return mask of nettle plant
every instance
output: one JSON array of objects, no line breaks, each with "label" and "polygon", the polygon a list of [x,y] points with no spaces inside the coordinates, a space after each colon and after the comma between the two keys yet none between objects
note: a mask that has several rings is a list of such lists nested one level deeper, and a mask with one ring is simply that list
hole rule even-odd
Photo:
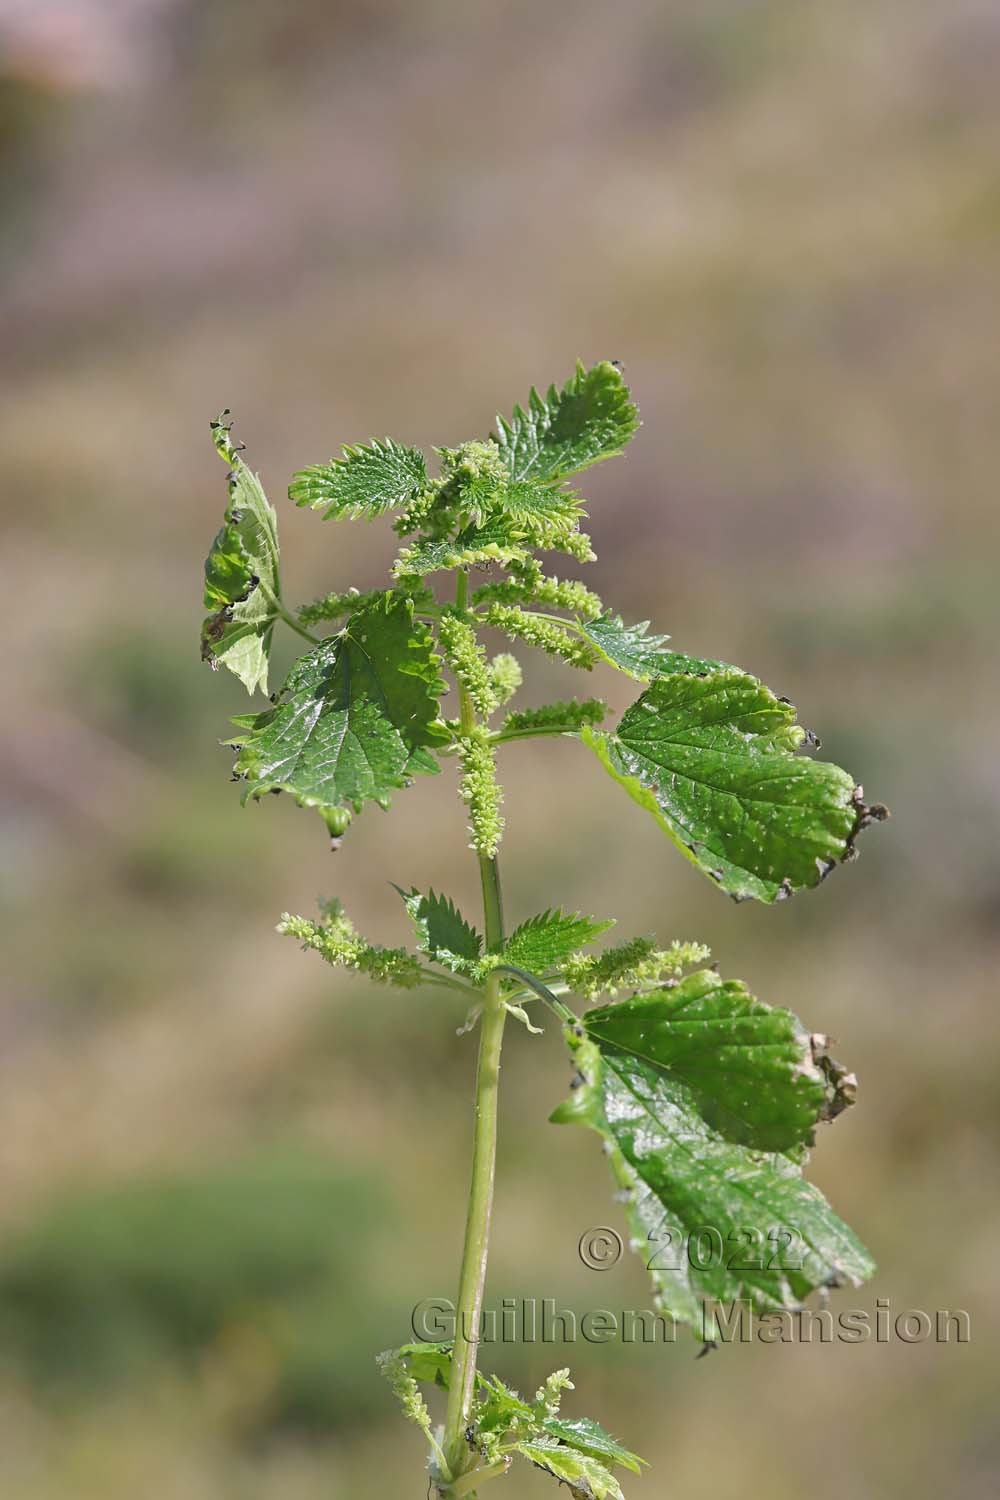
[{"label": "nettle plant", "polygon": [[[399,890],[414,929],[416,952],[368,943],[335,900],[314,920],[285,914],[278,928],[329,962],[407,990],[433,985],[466,997],[479,1036],[471,1182],[453,1342],[408,1344],[379,1358],[404,1410],[427,1437],[431,1483],[442,1497],[468,1496],[524,1458],[588,1500],[621,1496],[615,1465],[638,1471],[640,1461],[593,1420],[559,1415],[569,1372],[556,1371],[530,1401],[477,1368],[494,1180],[501,1045],[508,1016],[534,1030],[528,1005],[548,1007],[563,1028],[574,1071],[569,1096],[550,1118],[587,1126],[600,1135],[634,1247],[648,1250],[657,1308],[711,1341],[705,1309],[745,1298],[760,1313],[797,1309],[811,1292],[863,1281],[874,1269],[868,1253],[802,1173],[816,1127],[853,1102],[857,1082],[787,1010],[763,1004],[738,980],[721,978],[702,944],[637,937],[595,953],[586,951],[613,923],[552,908],[506,930],[497,857],[504,826],[497,762],[500,749],[523,739],[563,735],[580,741],[691,863],[733,899],[778,903],[854,857],[858,832],[886,815],[841,768],[808,757],[816,738],[797,725],[794,707],[737,666],[673,652],[643,624],[627,624],[580,582],[546,573],[536,554],[559,551],[580,564],[594,559],[570,476],[622,451],[640,421],[619,367],[604,361],[518,407],[487,439],[434,450],[440,473],[431,478],[424,453],[386,438],[295,474],[289,497],[331,519],[394,516],[402,545],[388,588],[334,592],[295,609],[283,602],[275,513],[232,439],[226,413],[211,426],[229,472],[226,518],[207,559],[202,654],[265,694],[273,630],[285,624],[309,642],[265,710],[237,718],[235,773],[246,800],[280,792],[321,813],[335,846],[367,802],[386,808],[394,792],[454,761],[483,889],[482,932],[441,893]],[[523,681],[519,661],[507,651],[490,657],[479,638],[485,627],[588,672],[601,662],[641,684],[638,698],[610,730],[605,705],[592,697],[504,712]],[[434,1426],[421,1386],[447,1391],[445,1421]]]}]

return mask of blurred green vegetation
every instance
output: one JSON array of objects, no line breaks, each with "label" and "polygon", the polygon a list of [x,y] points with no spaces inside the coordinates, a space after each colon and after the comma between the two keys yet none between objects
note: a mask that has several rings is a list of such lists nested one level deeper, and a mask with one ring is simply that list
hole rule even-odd
[{"label": "blurred green vegetation", "polygon": [[191,1372],[232,1387],[237,1416],[253,1416],[255,1433],[272,1425],[348,1426],[376,1409],[376,1374],[370,1354],[385,1296],[371,1276],[372,1233],[385,1229],[387,1215],[370,1180],[348,1175],[319,1153],[271,1154],[182,1175],[159,1176],[76,1194],[56,1204],[8,1247],[0,1266],[0,1346],[16,1372],[27,1373],[43,1397],[71,1397],[85,1390],[145,1379],[157,1361],[182,1361]]},{"label": "blurred green vegetation", "polygon": [[[421,1493],[420,1446],[376,1384],[370,1355],[405,1338],[415,1302],[452,1293],[463,1222],[474,1045],[459,1001],[365,990],[275,937],[277,915],[337,894],[372,940],[403,941],[406,917],[388,882],[444,889],[473,913],[479,888],[449,773],[401,793],[388,817],[369,809],[332,857],[317,821],[281,799],[242,811],[221,741],[246,695],[198,662],[200,567],[225,497],[206,422],[228,404],[280,515],[289,598],[380,581],[393,550],[387,526],[334,526],[281,502],[292,470],[377,433],[426,444],[459,442],[578,357],[624,359],[646,422],[627,457],[585,476],[599,561],[587,582],[691,651],[744,663],[800,705],[803,720],[895,815],[821,891],[769,912],[720,900],[572,743],[509,747],[504,872],[511,921],[553,903],[624,918],[620,930],[709,940],[724,970],[833,1035],[861,1080],[860,1104],[820,1138],[812,1174],[878,1256],[878,1281],[834,1305],[969,1309],[971,1346],[733,1347],[695,1365],[689,1345],[497,1349],[495,1364],[527,1389],[565,1362],[578,1382],[567,1413],[596,1413],[654,1464],[638,1493],[925,1497],[994,1495],[1000,1469],[991,1342],[997,1326],[1000,821],[997,558],[1000,20],[982,0],[851,0],[827,9],[781,0],[456,5],[453,0],[254,3],[166,0],[121,9],[78,0],[41,25],[49,7],[0,7],[0,165],[5,728],[0,740],[0,904],[5,956],[0,1026],[0,1488],[12,1499],[286,1500]],[[636,1259],[597,1277],[575,1255],[586,1227],[616,1221],[602,1160],[587,1138],[545,1124],[568,1079],[560,1039],[513,1031],[507,1053],[491,1296],[552,1296],[570,1308],[647,1306]],[[526,706],[577,688],[555,664],[525,654]],[[624,708],[630,688],[598,670],[592,690]]]}]

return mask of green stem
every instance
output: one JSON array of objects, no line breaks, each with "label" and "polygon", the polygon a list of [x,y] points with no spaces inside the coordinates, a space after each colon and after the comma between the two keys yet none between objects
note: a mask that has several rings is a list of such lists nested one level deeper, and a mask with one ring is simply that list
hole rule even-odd
[{"label": "green stem", "polygon": [[478,1000],[480,992],[478,988],[459,979],[440,974],[421,965],[420,971],[422,983],[431,986],[446,988],[453,992],[458,992],[471,999]]},{"label": "green stem", "polygon": [[508,1472],[510,1464],[510,1458],[504,1458],[489,1466],[480,1468],[469,1473],[449,1488],[449,1496],[457,1500],[461,1497],[467,1497],[472,1500],[471,1492],[494,1478],[501,1477]]},{"label": "green stem", "polygon": [[587,638],[583,623],[574,617],[568,616],[559,616],[546,612],[525,608],[524,613],[535,619],[556,624]]},{"label": "green stem", "polygon": [[536,997],[546,1003],[557,1017],[565,1023],[572,1024],[577,1022],[577,1016],[559,1000],[552,990],[543,980],[512,964],[503,963],[497,966],[495,973],[508,973],[520,979]]},{"label": "green stem", "polygon": [[494,746],[536,737],[549,736],[579,737],[579,725],[565,725],[541,726],[509,731],[498,731],[490,736],[490,743]]},{"label": "green stem", "polygon": [[[468,1469],[472,1455],[464,1435],[470,1420],[475,1390],[478,1337],[485,1287],[495,1176],[498,1095],[501,1053],[506,1011],[501,995],[499,974],[491,974],[486,980],[475,1091],[472,1171],[456,1313],[457,1321],[443,1444],[452,1477],[457,1478]],[[497,950],[503,943],[502,901],[497,859],[479,856],[487,952]],[[460,689],[460,718],[463,734],[475,729],[475,712],[466,692]],[[456,604],[461,610],[466,606],[468,581],[464,571],[457,577]]]},{"label": "green stem", "polygon": [[287,610],[280,600],[261,580],[258,585],[263,596],[276,615],[280,618],[294,631],[313,645],[321,645],[321,638],[314,635],[302,626],[292,613]]},{"label": "green stem", "polygon": [[501,1050],[506,1011],[499,999],[499,977],[490,976],[487,982],[476,1079],[472,1172],[456,1314],[456,1329],[444,1439],[444,1446],[451,1474],[459,1475],[472,1454],[463,1434],[469,1424],[474,1397],[479,1329],[485,1286],[495,1173],[497,1108]]}]

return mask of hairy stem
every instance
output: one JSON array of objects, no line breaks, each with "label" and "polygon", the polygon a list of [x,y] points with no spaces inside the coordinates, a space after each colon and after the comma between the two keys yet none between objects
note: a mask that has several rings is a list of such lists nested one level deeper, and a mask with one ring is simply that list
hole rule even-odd
[{"label": "hairy stem", "polygon": [[579,725],[564,724],[558,725],[533,726],[528,728],[508,731],[498,731],[490,735],[490,744],[495,745],[504,744],[526,739],[547,736],[579,737]]},{"label": "hairy stem", "polygon": [[508,1456],[489,1466],[482,1468],[466,1476],[451,1487],[450,1494],[456,1500],[460,1497],[465,1497],[465,1500],[475,1500],[471,1492],[494,1478],[501,1477],[508,1472],[511,1460]]},{"label": "hairy stem", "polygon": [[456,1314],[456,1329],[445,1430],[444,1446],[451,1474],[460,1475],[472,1455],[464,1435],[469,1422],[474,1396],[479,1328],[485,1285],[495,1172],[497,1105],[501,1050],[506,1011],[499,999],[500,977],[491,975],[487,982],[476,1081],[472,1173]]},{"label": "hairy stem", "polygon": [[504,963],[499,965],[494,972],[506,972],[520,979],[534,996],[544,1001],[561,1021],[568,1024],[576,1023],[578,1018],[572,1011],[559,1000],[551,988],[541,979],[514,965]]},{"label": "hairy stem", "polygon": [[[457,1322],[444,1437],[444,1446],[450,1471],[455,1479],[469,1466],[472,1455],[464,1435],[469,1422],[474,1398],[479,1328],[485,1285],[494,1189],[500,1061],[506,1011],[501,995],[499,974],[491,974],[486,980],[475,1091],[472,1173],[457,1304]],[[499,872],[496,858],[479,857],[487,951],[499,948],[504,936]],[[475,727],[475,712],[466,692],[460,690],[460,718],[463,734]],[[465,607],[468,584],[466,573],[459,574],[455,600],[460,609]]]},{"label": "hairy stem", "polygon": [[277,617],[281,619],[294,631],[304,639],[315,645],[322,644],[322,638],[315,635],[304,627],[261,580],[258,584],[258,588]]}]

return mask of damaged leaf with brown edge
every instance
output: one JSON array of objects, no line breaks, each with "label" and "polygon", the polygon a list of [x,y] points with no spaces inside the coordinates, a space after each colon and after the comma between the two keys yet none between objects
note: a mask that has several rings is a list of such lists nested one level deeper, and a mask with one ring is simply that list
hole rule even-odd
[{"label": "damaged leaf with brown edge", "polygon": [[201,638],[202,656],[214,667],[224,665],[240,679],[251,695],[258,689],[267,693],[269,660],[274,625],[280,611],[279,555],[276,514],[267,500],[259,479],[244,463],[232,438],[228,411],[211,423],[217,452],[230,467],[227,480],[229,495],[224,524],[214,541],[205,563],[204,607],[211,612],[203,622]]},{"label": "damaged leaf with brown edge", "polygon": [[727,1140],[761,1151],[782,1151],[811,1143],[816,1125],[823,1118],[835,1091],[814,1056],[810,1036],[790,1011],[761,1003],[740,980],[723,980],[714,970],[704,969],[688,976],[676,984],[587,1012],[583,1024],[589,1037],[598,1043],[605,1058],[628,1055],[665,1074],[685,1088],[703,1120]]},{"label": "damaged leaf with brown edge", "polygon": [[651,815],[687,857],[736,900],[754,898],[768,903],[784,899],[798,889],[816,886],[840,862],[852,856],[855,836],[866,823],[886,816],[885,808],[864,806],[854,779],[840,767],[799,754],[809,737],[795,721],[795,709],[747,673],[726,670],[699,674],[679,672],[655,680],[623,716],[616,732],[604,733],[585,727],[580,735],[615,780]]},{"label": "damaged leaf with brown edge", "polygon": [[616,1186],[624,1203],[633,1245],[644,1257],[657,1294],[657,1308],[700,1331],[704,1302],[749,1300],[759,1311],[794,1310],[815,1289],[865,1281],[875,1265],[860,1241],[801,1172],[805,1154],[801,1147],[786,1152],[753,1150],[724,1137],[704,1116],[705,1097],[660,1065],[630,1051],[600,1046],[582,1027],[567,1028],[567,1040],[578,1071],[579,1086],[551,1117],[555,1123],[581,1123],[596,1131],[605,1141]]}]

